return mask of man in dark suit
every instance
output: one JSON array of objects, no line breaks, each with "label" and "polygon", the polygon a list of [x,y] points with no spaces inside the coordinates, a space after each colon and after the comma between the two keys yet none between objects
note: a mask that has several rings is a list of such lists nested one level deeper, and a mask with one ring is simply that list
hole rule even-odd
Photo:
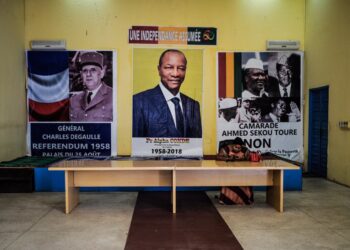
[{"label": "man in dark suit", "polygon": [[293,74],[292,70],[291,61],[293,60],[292,56],[288,58],[286,55],[282,55],[278,60],[276,64],[277,78],[269,76],[269,88],[268,92],[270,97],[300,97],[300,76]]},{"label": "man in dark suit", "polygon": [[160,78],[160,83],[154,88],[138,93],[133,96],[133,137],[177,137],[202,138],[202,131],[200,115],[200,107],[198,102],[180,92],[180,88],[185,78],[187,62],[185,55],[180,50],[170,49],[162,53],[159,60],[158,71]]},{"label": "man in dark suit", "polygon": [[105,84],[102,79],[103,79],[105,72],[103,61],[103,54],[96,52],[85,52],[80,55],[78,63],[85,90],[70,97],[70,121],[113,121],[113,99],[112,88]]}]

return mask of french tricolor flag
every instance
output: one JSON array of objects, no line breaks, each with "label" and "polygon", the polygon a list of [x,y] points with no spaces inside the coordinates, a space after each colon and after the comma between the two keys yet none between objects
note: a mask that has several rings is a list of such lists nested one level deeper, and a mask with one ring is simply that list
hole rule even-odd
[{"label": "french tricolor flag", "polygon": [[27,77],[28,93],[29,121],[69,121],[69,70],[68,51],[28,51],[27,54],[28,78]]}]

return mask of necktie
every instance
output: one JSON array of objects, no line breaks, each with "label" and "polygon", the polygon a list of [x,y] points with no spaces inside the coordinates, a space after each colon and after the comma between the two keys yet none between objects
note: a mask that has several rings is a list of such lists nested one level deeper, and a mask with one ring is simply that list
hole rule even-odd
[{"label": "necktie", "polygon": [[288,97],[287,88],[285,87],[283,88],[284,94],[283,92],[283,97]]},{"label": "necktie", "polygon": [[176,125],[177,129],[180,133],[181,136],[184,136],[184,119],[183,114],[181,110],[180,103],[178,102],[180,102],[179,98],[175,97],[170,100],[174,103],[175,107]]},{"label": "necktie", "polygon": [[92,92],[88,92],[87,100],[87,104],[89,104],[91,101]]}]

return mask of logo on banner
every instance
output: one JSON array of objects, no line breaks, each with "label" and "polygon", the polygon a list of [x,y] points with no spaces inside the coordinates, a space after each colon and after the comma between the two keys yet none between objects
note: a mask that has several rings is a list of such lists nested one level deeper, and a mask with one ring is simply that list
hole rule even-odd
[{"label": "logo on banner", "polygon": [[147,26],[133,26],[129,31],[129,43],[144,44],[176,44],[199,45],[216,45],[217,41],[217,29],[210,27],[169,27]]}]

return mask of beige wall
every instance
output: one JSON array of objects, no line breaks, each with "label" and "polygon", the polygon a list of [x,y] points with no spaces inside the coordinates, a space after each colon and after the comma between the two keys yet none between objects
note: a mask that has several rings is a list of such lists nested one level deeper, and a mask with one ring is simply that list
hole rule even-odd
[{"label": "beige wall", "polygon": [[29,45],[30,40],[37,39],[66,39],[68,49],[115,49],[118,53],[118,101],[118,154],[127,155],[131,153],[131,130],[132,72],[132,50],[133,46],[128,44],[128,30],[133,25],[148,25],[181,27],[194,26],[209,26],[218,28],[218,46],[196,47],[204,49],[204,72],[202,118],[203,122],[204,154],[216,154],[216,125],[215,121],[216,109],[216,52],[220,50],[240,51],[265,50],[265,43],[267,39],[293,39],[300,40],[303,48],[304,44],[305,7],[304,0],[295,0],[291,1],[281,0],[220,0],[216,1],[208,0],[102,0],[26,0],[26,30],[25,45]]},{"label": "beige wall", "polygon": [[[329,132],[328,137],[328,178],[350,186],[350,130],[343,130],[338,127],[338,121],[350,120],[350,98],[348,97],[350,90],[350,83],[349,79],[350,67],[350,17],[349,13],[350,9],[350,1],[346,0],[306,0],[306,23],[305,48],[306,52],[305,56],[306,66],[305,75],[307,88],[305,93],[308,93],[308,89],[322,86],[329,85],[329,121],[328,128]],[[305,146],[308,139],[306,134],[305,139]],[[306,119],[305,128],[309,127]],[[308,153],[306,147],[306,159]],[[308,110],[308,102],[306,106]]]},{"label": "beige wall", "polygon": [[25,77],[24,37],[24,0],[11,0],[13,1],[0,0],[0,53],[1,57],[0,64],[0,118],[0,161],[4,160],[8,160],[25,155],[25,124],[26,118]]}]

